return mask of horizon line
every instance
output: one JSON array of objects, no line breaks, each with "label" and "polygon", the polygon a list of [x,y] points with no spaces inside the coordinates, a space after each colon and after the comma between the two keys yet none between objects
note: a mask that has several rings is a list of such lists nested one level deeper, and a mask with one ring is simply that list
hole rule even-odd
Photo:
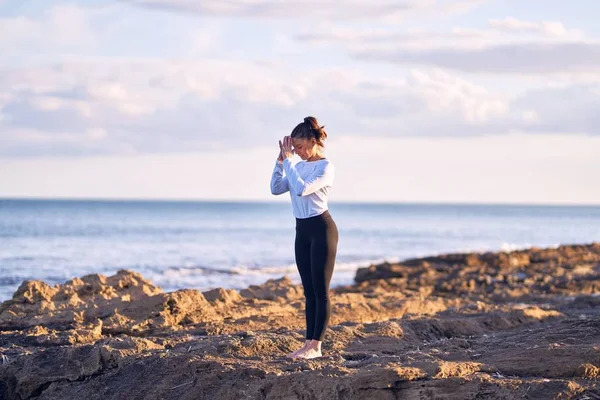
[{"label": "horizon line", "polygon": [[[148,198],[118,197],[112,198],[90,197],[55,197],[33,196],[0,196],[0,201],[46,201],[69,202],[83,201],[94,202],[114,202],[163,203],[219,203],[242,204],[246,203],[259,204],[286,204],[287,202],[283,200],[274,200],[252,199],[241,200],[237,199],[218,199],[200,198],[196,199],[168,198]],[[457,201],[436,202],[432,201],[377,201],[355,200],[339,200],[333,201],[329,200],[329,205],[395,205],[418,206],[494,206],[539,207],[568,207],[595,208],[600,207],[600,203],[596,204],[584,203],[557,203],[513,202],[479,202]]]}]

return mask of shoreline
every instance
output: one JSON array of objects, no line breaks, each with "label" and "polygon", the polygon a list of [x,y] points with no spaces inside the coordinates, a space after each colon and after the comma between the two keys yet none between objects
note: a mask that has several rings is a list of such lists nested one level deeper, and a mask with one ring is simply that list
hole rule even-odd
[{"label": "shoreline", "polygon": [[[355,275],[357,270],[374,265],[389,263],[401,263],[405,260],[432,257],[440,257],[451,254],[469,254],[474,253],[478,254],[489,253],[508,253],[514,251],[525,250],[529,250],[541,247],[551,249],[555,249],[561,246],[568,246],[577,245],[577,243],[568,243],[540,246],[528,244],[521,245],[517,245],[509,243],[503,243],[499,247],[486,249],[482,248],[462,249],[454,251],[424,252],[413,257],[408,257],[404,258],[393,256],[370,260],[365,260],[342,262],[338,264],[343,265],[343,269],[335,268],[330,289],[353,284],[353,279],[346,278],[340,282],[336,282],[336,276],[343,275]],[[173,287],[173,285],[167,286],[151,279],[154,285],[159,287],[166,292],[171,292],[186,289],[205,291],[221,288],[226,289],[242,290],[246,288],[250,285],[257,285],[262,283],[268,279],[278,279],[287,276],[296,284],[300,284],[300,278],[294,264],[290,264],[286,267],[282,266],[266,267],[253,271],[255,276],[263,273],[269,277],[261,281],[234,286],[218,285],[213,285],[208,287],[188,286],[183,286]],[[95,274],[106,275],[115,274],[120,270],[126,270],[139,273],[147,277],[144,273],[133,268],[126,267],[122,268],[117,267],[105,272],[92,272],[91,275]],[[0,295],[0,303],[11,299],[13,293],[17,290],[19,285],[12,285],[14,289],[10,291],[4,291],[0,290],[0,293],[10,293],[5,297]],[[66,277],[60,282],[53,281],[50,286],[60,285],[70,280],[80,276],[79,274],[71,277]],[[238,274],[234,269],[233,271],[221,270],[214,270],[215,272],[239,276],[244,274]],[[287,269],[287,272],[273,273],[268,272],[275,269]],[[204,267],[197,267],[204,270],[211,270],[210,268]],[[37,279],[24,279],[21,283],[27,280],[39,280]]]},{"label": "shoreline", "polygon": [[0,399],[127,398],[230,399],[299,398],[322,399],[339,398],[435,398],[460,399],[482,396],[489,398],[582,398],[600,395],[600,246],[600,242],[508,251],[475,253],[451,253],[372,265],[357,270],[354,283],[331,288],[332,316],[323,344],[323,357],[311,360],[288,359],[284,356],[302,345],[304,332],[303,291],[286,276],[239,290],[219,288],[204,291],[185,289],[165,293],[138,273],[122,270],[111,276],[92,274],[52,287],[40,281],[25,281],[10,300],[0,303]]}]

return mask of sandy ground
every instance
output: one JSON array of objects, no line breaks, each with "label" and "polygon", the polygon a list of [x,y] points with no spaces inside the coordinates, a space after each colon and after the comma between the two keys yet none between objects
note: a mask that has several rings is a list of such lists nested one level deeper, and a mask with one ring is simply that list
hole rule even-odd
[{"label": "sandy ground", "polygon": [[113,276],[89,275],[53,287],[39,281],[25,281],[11,299],[0,305],[0,399],[332,399],[600,399],[600,243],[545,249],[532,249],[508,253],[452,254],[371,266],[357,271],[355,284],[331,290],[332,316],[323,344],[323,357],[311,360],[289,359],[285,355],[301,346],[304,340],[304,305],[302,288],[285,277],[239,291],[219,288],[210,291],[184,290],[166,293],[136,273],[124,270]]}]

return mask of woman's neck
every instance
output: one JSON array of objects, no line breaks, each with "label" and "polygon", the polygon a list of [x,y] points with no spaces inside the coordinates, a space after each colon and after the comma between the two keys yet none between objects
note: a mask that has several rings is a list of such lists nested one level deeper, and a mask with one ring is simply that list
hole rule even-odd
[{"label": "woman's neck", "polygon": [[326,157],[324,155],[320,150],[317,150],[315,154],[307,159],[306,161],[317,161]]}]

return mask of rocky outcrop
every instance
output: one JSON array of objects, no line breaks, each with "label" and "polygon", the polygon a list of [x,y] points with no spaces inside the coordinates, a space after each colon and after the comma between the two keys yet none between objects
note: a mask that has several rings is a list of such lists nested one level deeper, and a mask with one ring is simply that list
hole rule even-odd
[{"label": "rocky outcrop", "polygon": [[531,249],[508,253],[452,254],[371,266],[357,271],[356,283],[331,290],[332,316],[323,345],[323,357],[311,360],[290,359],[285,356],[304,342],[303,290],[286,276],[241,290],[218,288],[203,292],[189,289],[166,293],[133,271],[119,271],[115,276],[89,275],[53,287],[39,281],[25,281],[10,300],[0,304],[0,399],[237,399],[467,399],[472,398],[589,399],[600,398],[600,285],[600,244]]},{"label": "rocky outcrop", "polygon": [[[600,242],[589,245],[563,246],[553,249],[543,249],[535,248],[507,253],[483,253],[453,254],[408,260],[398,263],[385,263],[358,269],[355,279],[357,291],[372,290],[398,290],[433,294],[446,297],[466,296],[484,299],[491,298],[495,301],[514,301],[556,296],[568,296],[574,294],[589,294],[600,293]],[[380,280],[386,280],[387,284],[383,289],[380,284]]]}]

